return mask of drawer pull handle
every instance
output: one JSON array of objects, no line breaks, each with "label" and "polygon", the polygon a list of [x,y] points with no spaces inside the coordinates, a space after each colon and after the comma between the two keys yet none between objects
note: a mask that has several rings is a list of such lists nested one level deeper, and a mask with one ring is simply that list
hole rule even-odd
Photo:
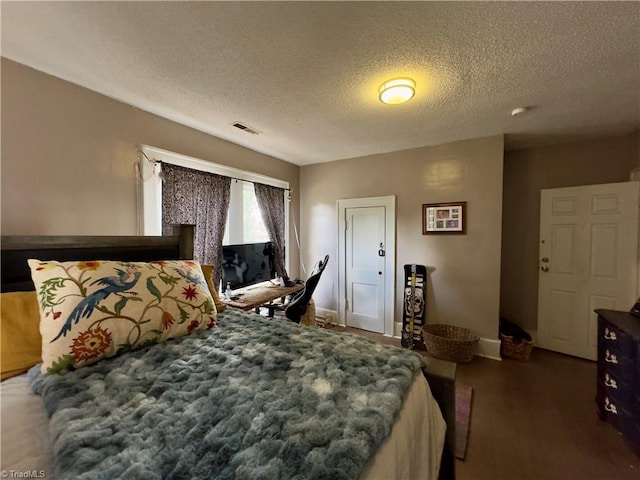
[{"label": "drawer pull handle", "polygon": [[618,414],[617,409],[615,405],[609,401],[608,397],[606,397],[605,400],[605,410],[614,414]]},{"label": "drawer pull handle", "polygon": [[605,385],[614,389],[618,389],[616,380],[612,379],[609,375],[610,374],[605,374]]},{"label": "drawer pull handle", "polygon": [[606,349],[605,360],[608,363],[616,364],[618,363],[617,358],[615,354],[612,354],[607,350]]},{"label": "drawer pull handle", "polygon": [[615,331],[612,331],[607,328],[605,328],[605,331],[604,338],[607,340],[617,341],[617,337]]}]

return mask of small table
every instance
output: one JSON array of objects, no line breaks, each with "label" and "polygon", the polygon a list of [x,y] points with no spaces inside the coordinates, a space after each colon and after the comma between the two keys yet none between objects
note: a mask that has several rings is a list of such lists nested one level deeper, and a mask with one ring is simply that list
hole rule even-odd
[{"label": "small table", "polygon": [[248,289],[236,294],[238,297],[231,300],[220,298],[227,305],[247,311],[257,308],[278,298],[283,298],[303,289],[304,285],[300,284],[296,284],[290,287],[286,287],[272,284]]}]

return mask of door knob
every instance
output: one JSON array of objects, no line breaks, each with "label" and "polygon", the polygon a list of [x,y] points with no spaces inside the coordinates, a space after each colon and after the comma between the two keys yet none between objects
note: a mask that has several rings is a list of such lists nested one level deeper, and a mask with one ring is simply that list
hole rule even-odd
[{"label": "door knob", "polygon": [[546,272],[545,273],[549,271],[549,267],[546,265],[542,265],[540,268],[542,272]]}]

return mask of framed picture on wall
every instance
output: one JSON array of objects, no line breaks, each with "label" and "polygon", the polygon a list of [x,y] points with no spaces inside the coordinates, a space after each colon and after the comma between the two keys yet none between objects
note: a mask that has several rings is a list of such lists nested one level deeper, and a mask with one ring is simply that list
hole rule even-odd
[{"label": "framed picture on wall", "polygon": [[466,234],[466,202],[452,202],[448,203],[422,204],[422,234]]}]

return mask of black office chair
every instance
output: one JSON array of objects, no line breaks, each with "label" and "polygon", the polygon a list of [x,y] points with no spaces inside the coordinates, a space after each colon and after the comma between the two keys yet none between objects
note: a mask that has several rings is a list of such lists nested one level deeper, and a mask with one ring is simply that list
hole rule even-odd
[{"label": "black office chair", "polygon": [[326,255],[324,259],[317,262],[305,284],[305,288],[296,294],[287,305],[285,311],[285,316],[291,321],[299,323],[306,312],[314,291],[327,264],[329,259],[329,255]]}]

